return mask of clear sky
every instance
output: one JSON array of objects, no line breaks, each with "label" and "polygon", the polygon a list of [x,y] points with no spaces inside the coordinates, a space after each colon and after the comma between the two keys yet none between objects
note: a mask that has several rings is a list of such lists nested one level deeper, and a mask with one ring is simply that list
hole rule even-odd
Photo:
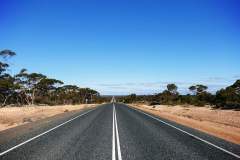
[{"label": "clear sky", "polygon": [[138,0],[112,0],[106,1],[100,0],[0,0],[0,50],[10,49],[18,53],[10,62],[13,66],[11,70],[13,74],[17,72],[22,68],[26,68],[31,72],[40,72],[54,78],[62,80],[67,84],[76,84],[82,87],[91,87],[103,94],[127,94],[131,93],[144,94],[155,93],[161,91],[167,83],[173,82],[179,85],[180,91],[185,92],[188,86],[195,83],[201,83],[209,86],[212,91],[233,83],[236,79],[240,79],[240,0]]}]

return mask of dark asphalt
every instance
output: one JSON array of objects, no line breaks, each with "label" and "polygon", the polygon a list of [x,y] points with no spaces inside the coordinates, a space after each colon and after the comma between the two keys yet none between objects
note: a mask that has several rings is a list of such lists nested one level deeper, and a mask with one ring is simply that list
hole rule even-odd
[{"label": "dark asphalt", "polygon": [[[202,160],[208,159],[215,160],[239,159],[233,156],[195,138],[177,130],[127,106],[122,104],[115,104],[117,126],[114,127],[116,130],[114,143],[116,143],[116,156],[120,150],[122,160],[159,160],[163,159]],[[1,156],[0,157],[1,160],[70,160],[74,159],[83,160],[112,160],[113,126],[113,104],[106,104],[100,106],[94,110],[68,123],[9,152]],[[220,139],[181,125],[163,119],[162,120],[216,145],[240,156],[240,146],[235,144],[230,143]],[[38,129],[29,135],[26,133],[25,138],[16,138],[0,144],[0,153],[23,142],[32,137],[42,133],[44,129]],[[120,148],[117,147],[117,132],[119,136]],[[72,115],[70,119],[77,115]],[[79,113],[79,115],[87,111]]]}]

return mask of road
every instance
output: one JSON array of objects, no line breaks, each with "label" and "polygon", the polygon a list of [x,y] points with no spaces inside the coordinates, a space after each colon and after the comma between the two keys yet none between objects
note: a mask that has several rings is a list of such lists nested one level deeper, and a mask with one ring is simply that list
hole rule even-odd
[{"label": "road", "polygon": [[49,128],[44,131],[40,130],[24,138],[12,140],[11,142],[0,144],[0,160],[7,160],[76,160],[145,160],[178,159],[187,160],[193,159],[196,160],[208,160],[206,159],[217,160],[240,159],[240,146],[225,141],[190,128],[179,125],[179,124],[155,117],[134,109],[123,104],[109,103],[98,107],[92,110],[82,112],[67,120]]}]

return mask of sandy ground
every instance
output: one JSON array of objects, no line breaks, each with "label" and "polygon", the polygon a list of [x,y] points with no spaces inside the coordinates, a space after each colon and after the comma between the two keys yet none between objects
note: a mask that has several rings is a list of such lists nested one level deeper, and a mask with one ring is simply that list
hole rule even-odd
[{"label": "sandy ground", "polygon": [[30,106],[22,107],[10,107],[0,108],[0,131],[2,131],[11,128],[21,125],[39,120],[57,115],[62,113],[71,111],[84,109],[93,107],[96,105],[90,104],[85,104],[83,105],[73,105],[53,106]]},{"label": "sandy ground", "polygon": [[174,106],[156,105],[155,107],[141,104],[133,104],[135,105],[130,105],[132,106],[147,112],[178,123],[207,133],[209,134],[226,140],[237,144],[240,144],[240,111],[226,110],[211,109],[210,107],[205,107],[183,106]]}]

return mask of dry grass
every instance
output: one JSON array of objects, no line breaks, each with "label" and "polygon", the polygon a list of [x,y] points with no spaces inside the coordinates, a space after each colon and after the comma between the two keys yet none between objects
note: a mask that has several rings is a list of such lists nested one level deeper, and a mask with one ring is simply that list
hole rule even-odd
[{"label": "dry grass", "polygon": [[5,130],[9,128],[15,127],[23,124],[32,122],[59,114],[66,112],[83,109],[93,107],[96,105],[89,105],[83,104],[85,105],[73,105],[53,106],[36,106],[16,107],[12,107],[0,108],[0,131]]},{"label": "dry grass", "polygon": [[154,108],[151,106],[145,105],[141,105],[137,104],[139,105],[133,105],[133,107],[135,107],[145,111],[164,118],[171,120],[183,125],[194,128],[198,130],[202,131],[215,136],[226,140],[237,144],[240,144],[240,111],[226,110],[214,110],[209,107],[204,107],[182,106],[174,106],[174,107],[162,105],[158,105]]}]

